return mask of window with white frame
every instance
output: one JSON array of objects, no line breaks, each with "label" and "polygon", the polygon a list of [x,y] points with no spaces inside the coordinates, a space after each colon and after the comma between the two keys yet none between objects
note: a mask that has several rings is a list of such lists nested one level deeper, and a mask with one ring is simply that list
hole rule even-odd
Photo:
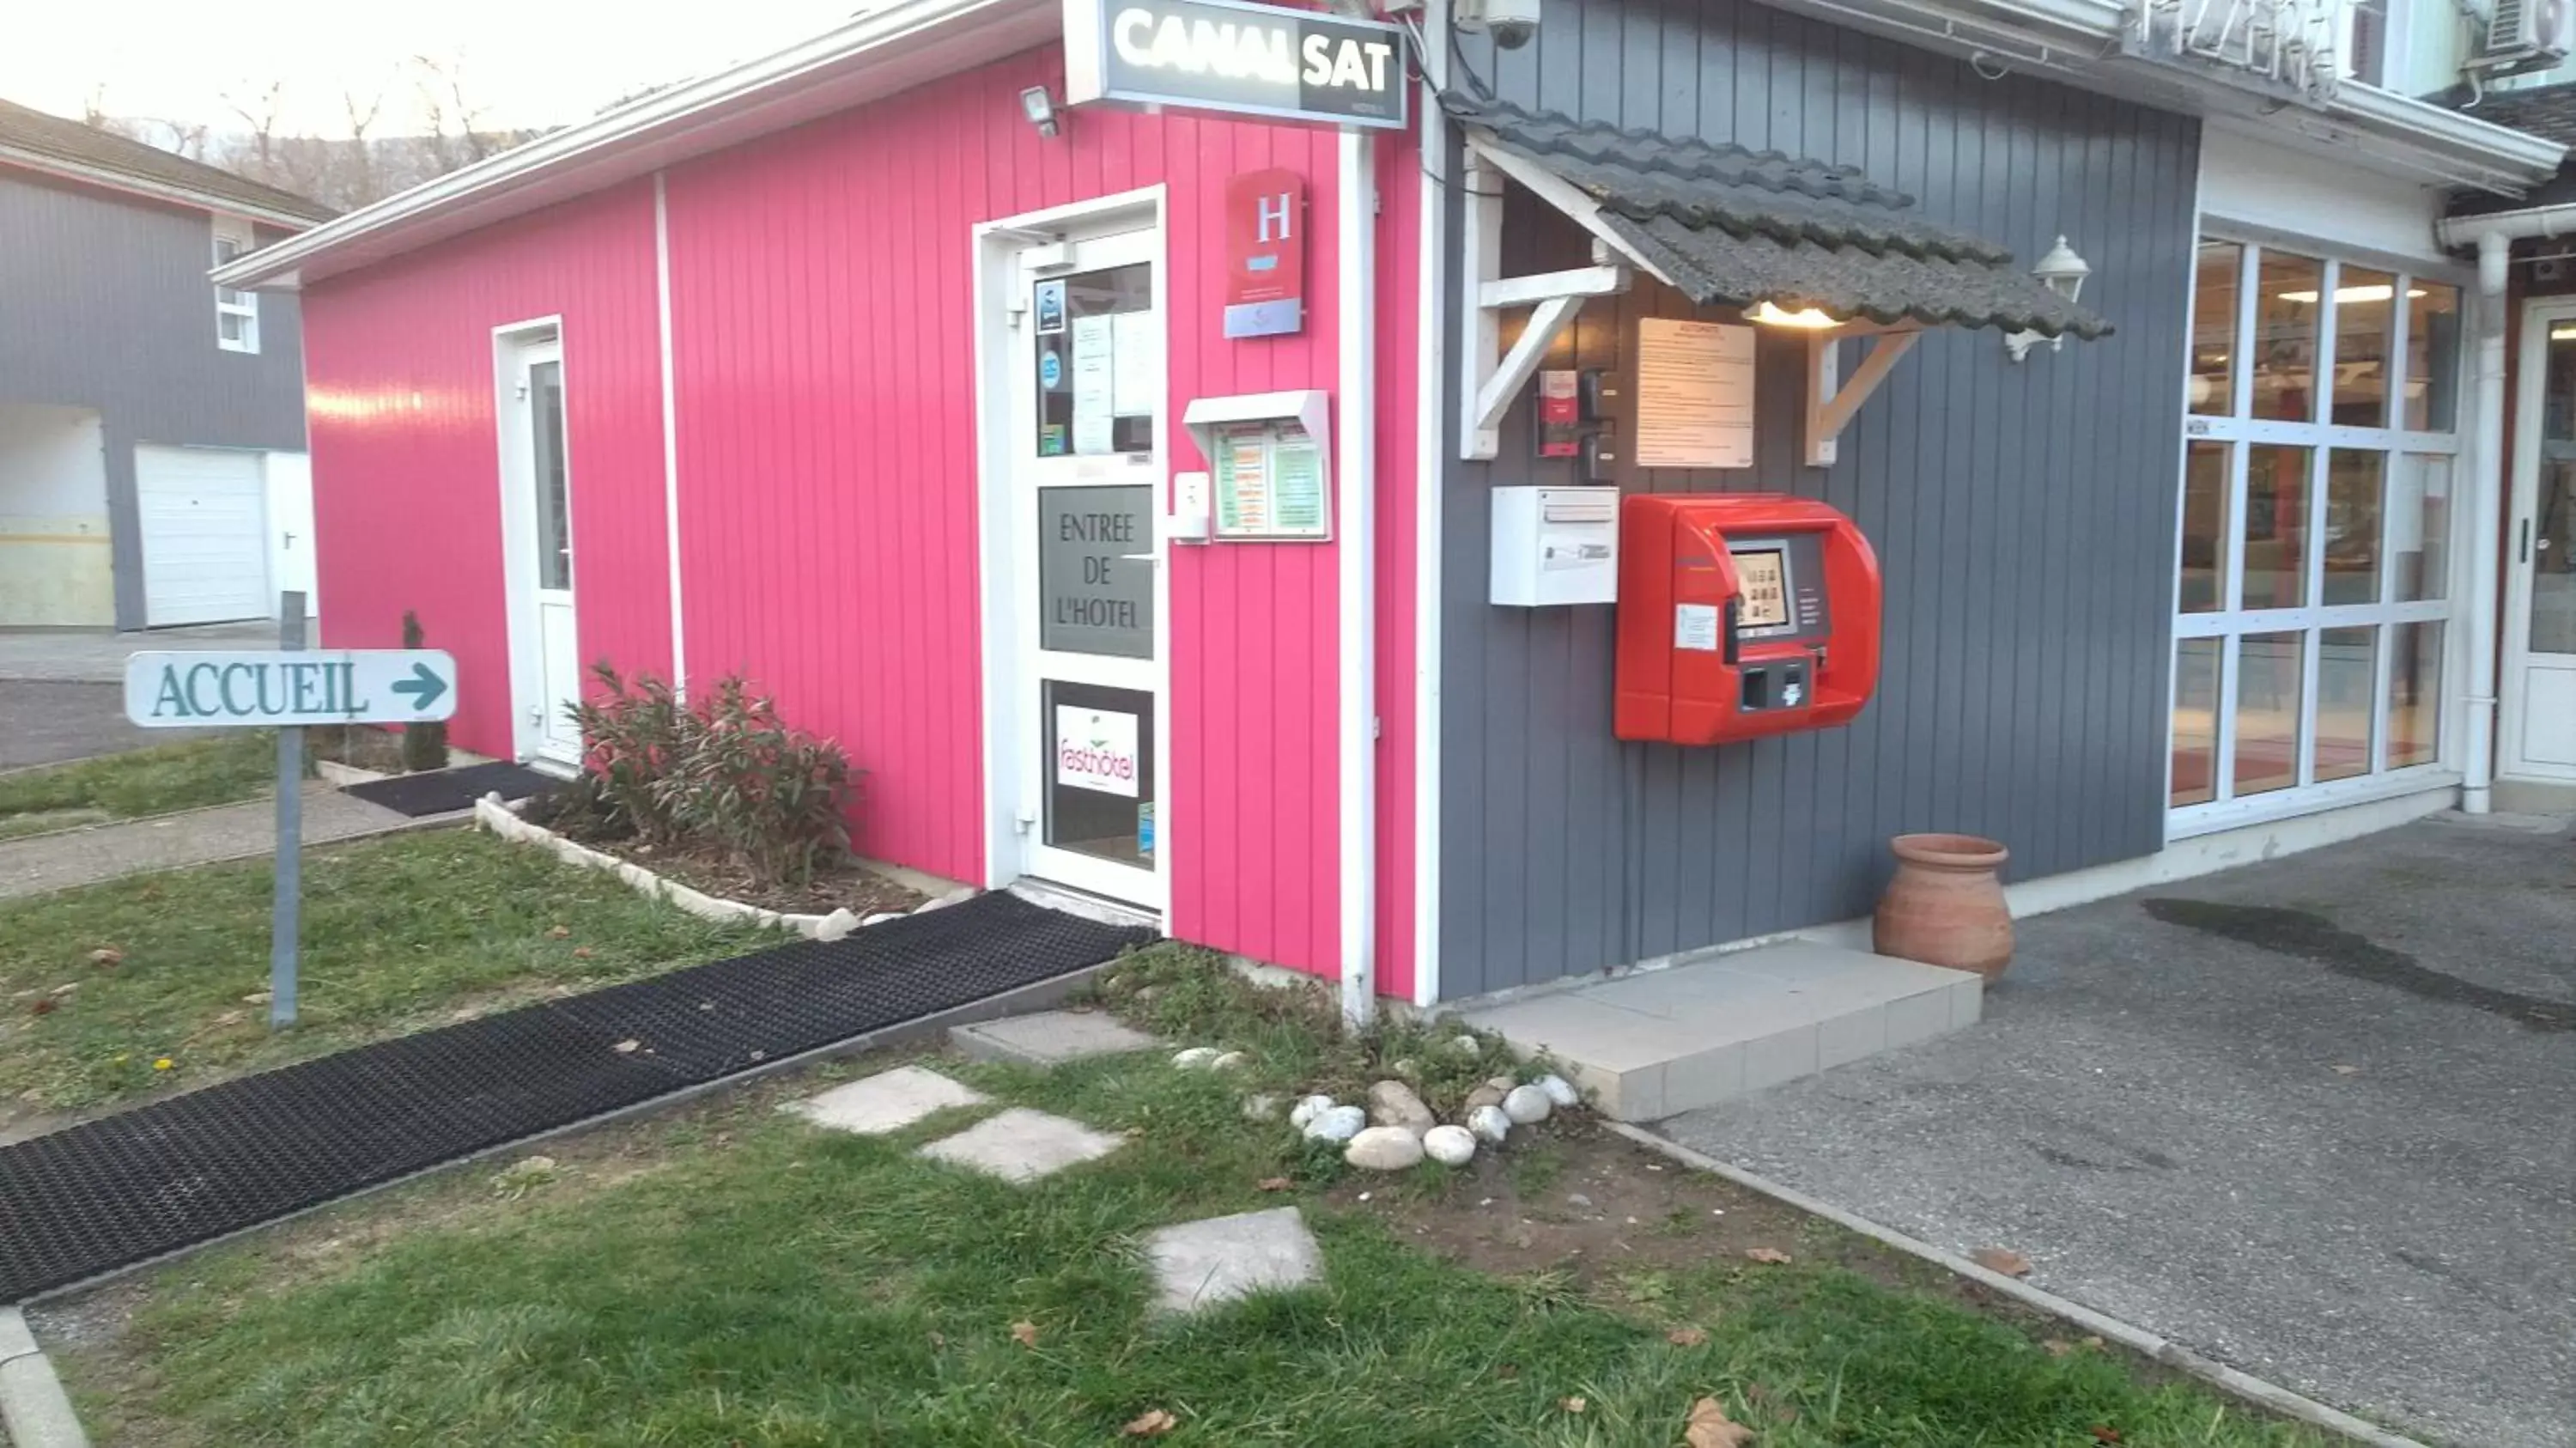
[{"label": "window with white frame", "polygon": [[[251,353],[259,352],[258,294],[219,285],[215,287],[215,296],[218,346],[224,350]],[[213,259],[220,266],[248,253],[255,245],[251,224],[240,218],[218,216],[213,219]]]},{"label": "window with white frame", "polygon": [[2330,804],[2441,764],[2446,651],[2451,647],[2454,466],[2457,457],[2463,292],[2454,283],[2272,245],[2205,235],[2198,249],[2181,508],[2169,789],[2172,835]]}]

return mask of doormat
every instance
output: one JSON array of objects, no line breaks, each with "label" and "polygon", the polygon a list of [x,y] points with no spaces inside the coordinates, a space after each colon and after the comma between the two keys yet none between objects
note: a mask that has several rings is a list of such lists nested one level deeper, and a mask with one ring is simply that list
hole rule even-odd
[{"label": "doormat", "polygon": [[341,792],[414,818],[469,809],[477,799],[497,791],[506,800],[519,800],[560,788],[564,780],[513,763],[490,762],[458,768],[401,775],[345,786]]},{"label": "doormat", "polygon": [[1150,929],[1096,923],[999,892],[866,928],[836,942],[804,941],[415,1034],[224,1083],[0,1149],[0,1305],[43,1295],[535,1135],[548,1133],[1095,965],[1155,937]]}]

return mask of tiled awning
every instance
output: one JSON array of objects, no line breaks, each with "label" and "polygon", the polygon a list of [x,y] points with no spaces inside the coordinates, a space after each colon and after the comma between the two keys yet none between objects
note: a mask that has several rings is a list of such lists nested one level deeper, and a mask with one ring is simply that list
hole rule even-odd
[{"label": "tiled awning", "polygon": [[1912,213],[1913,197],[1878,185],[1857,169],[1729,145],[1586,123],[1451,93],[1443,103],[1474,141],[1549,172],[1598,204],[1597,222],[1637,263],[1669,281],[1698,304],[1771,302],[1790,311],[1813,307],[1836,317],[1886,324],[1960,325],[2093,338],[2109,334],[2111,325],[2064,299],[2033,276],[1999,245],[1925,221]]}]

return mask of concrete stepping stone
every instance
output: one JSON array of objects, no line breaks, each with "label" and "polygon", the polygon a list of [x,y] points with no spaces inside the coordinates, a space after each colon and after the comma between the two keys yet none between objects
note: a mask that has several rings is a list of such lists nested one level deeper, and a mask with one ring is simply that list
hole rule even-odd
[{"label": "concrete stepping stone", "polygon": [[989,1097],[935,1072],[916,1066],[904,1066],[831,1088],[812,1097],[782,1104],[782,1109],[801,1115],[818,1126],[865,1135],[885,1135],[904,1129],[944,1109],[987,1104]]},{"label": "concrete stepping stone", "polygon": [[1065,1168],[1108,1155],[1123,1144],[1122,1138],[1099,1132],[1079,1122],[1032,1109],[1012,1107],[962,1132],[922,1146],[920,1154],[975,1169],[1017,1184],[1035,1180]]},{"label": "concrete stepping stone", "polygon": [[957,1026],[949,1030],[950,1043],[972,1059],[1048,1067],[1088,1057],[1149,1049],[1164,1044],[1157,1038],[1130,1028],[1104,1012],[1050,1011]]},{"label": "concrete stepping stone", "polygon": [[1145,1240],[1146,1257],[1157,1284],[1156,1310],[1183,1313],[1238,1299],[1257,1291],[1298,1287],[1320,1280],[1323,1265],[1320,1249],[1297,1208],[1290,1206],[1180,1224],[1154,1231]]}]

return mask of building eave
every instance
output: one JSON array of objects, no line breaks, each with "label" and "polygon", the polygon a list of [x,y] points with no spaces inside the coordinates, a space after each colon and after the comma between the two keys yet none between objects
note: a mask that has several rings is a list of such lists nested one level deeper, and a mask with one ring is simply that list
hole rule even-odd
[{"label": "building eave", "polygon": [[1975,61],[1981,67],[2044,75],[2133,102],[2205,118],[2243,132],[2362,166],[2379,174],[2446,188],[2467,187],[2515,197],[2552,179],[2565,153],[2564,146],[2465,114],[2369,86],[2347,83],[2319,106],[2287,99],[2248,74],[2201,62],[2149,56],[2129,49],[2136,17],[2126,8],[2098,0],[1767,0],[1777,7]]},{"label": "building eave", "polygon": [[0,167],[16,168],[70,180],[84,185],[219,214],[246,217],[258,223],[300,232],[318,225],[315,217],[284,211],[243,200],[109,168],[91,165],[44,152],[0,143]]},{"label": "building eave", "polygon": [[214,280],[232,287],[288,290],[578,197],[1048,42],[1061,33],[1061,9],[1056,0],[900,0],[894,4],[771,55],[653,94],[387,198],[216,269]]}]

